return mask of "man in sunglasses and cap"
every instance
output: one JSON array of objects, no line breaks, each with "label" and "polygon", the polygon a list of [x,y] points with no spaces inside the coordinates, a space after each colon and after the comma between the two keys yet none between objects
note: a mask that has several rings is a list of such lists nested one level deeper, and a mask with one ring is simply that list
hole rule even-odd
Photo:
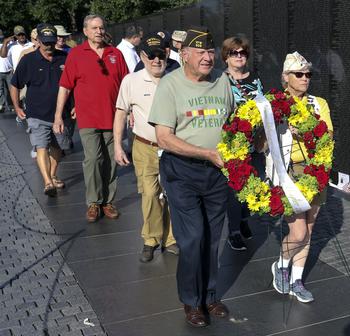
[{"label": "man in sunglasses and cap", "polygon": [[172,233],[167,205],[159,198],[162,190],[159,181],[159,148],[156,141],[155,128],[148,124],[148,117],[156,88],[161,78],[165,74],[166,62],[166,46],[162,37],[155,33],[146,37],[142,42],[140,56],[145,68],[137,72],[127,75],[122,82],[117,101],[117,110],[114,123],[115,145],[115,158],[118,164],[122,166],[130,164],[129,160],[122,147],[122,138],[128,113],[133,112],[134,118],[134,124],[133,128],[134,138],[132,151],[134,167],[138,182],[138,191],[142,196],[143,225],[141,234],[144,241],[144,244],[140,259],[141,262],[148,262],[153,259],[154,251],[162,244],[163,250],[178,255],[178,249]]},{"label": "man in sunglasses and cap", "polygon": [[[55,50],[55,46],[57,38],[56,29],[50,24],[42,23],[37,26],[37,38],[39,42],[39,48],[36,50],[22,57],[12,78],[10,91],[14,107],[18,117],[21,119],[27,119],[29,136],[32,146],[36,148],[37,156],[37,161],[44,183],[44,193],[49,196],[55,196],[58,188],[64,188],[64,182],[58,179],[56,173],[61,156],[62,150],[69,149],[69,139],[67,133],[56,135],[52,132],[59,82],[66,59],[66,53]],[[19,95],[20,91],[26,85],[27,86],[26,101],[26,110],[22,110],[19,100]]]},{"label": "man in sunglasses and cap", "polygon": [[164,150],[160,162],[160,176],[168,198],[174,235],[180,250],[177,272],[177,281],[179,297],[184,306],[187,322],[196,327],[204,327],[208,325],[206,312],[213,317],[227,317],[228,311],[217,292],[218,252],[220,238],[225,216],[228,192],[227,181],[221,170],[223,162],[216,148],[220,141],[221,129],[228,116],[234,109],[234,101],[227,76],[213,69],[215,52],[212,36],[206,27],[193,27],[187,31],[187,35],[182,48],[184,66],[165,76],[158,85],[148,121],[155,126],[158,145]]},{"label": "man in sunglasses and cap", "polygon": [[17,25],[13,29],[14,35],[4,39],[3,45],[0,54],[4,58],[7,56],[12,68],[14,72],[19,62],[22,51],[30,47],[34,44],[28,40],[26,34],[24,27]]},{"label": "man in sunglasses and cap", "polygon": [[83,31],[88,40],[74,48],[69,52],[60,83],[54,126],[54,131],[61,134],[64,129],[62,117],[63,107],[71,91],[74,90],[75,106],[76,117],[85,157],[83,164],[83,168],[86,191],[86,202],[88,207],[86,218],[88,222],[95,222],[101,217],[101,210],[106,218],[117,219],[120,214],[113,204],[117,189],[117,178],[116,163],[114,159],[113,124],[115,112],[115,105],[122,79],[128,72],[127,66],[121,53],[118,49],[106,44],[104,40],[105,30],[105,21],[100,15],[89,15],[84,18]]}]

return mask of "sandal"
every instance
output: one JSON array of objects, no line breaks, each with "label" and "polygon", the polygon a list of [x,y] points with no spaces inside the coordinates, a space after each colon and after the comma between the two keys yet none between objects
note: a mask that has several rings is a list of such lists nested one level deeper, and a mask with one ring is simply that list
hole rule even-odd
[{"label": "sandal", "polygon": [[56,176],[52,176],[52,179],[54,187],[58,189],[63,189],[65,187],[65,183]]},{"label": "sandal", "polygon": [[54,197],[56,196],[57,192],[57,190],[55,186],[51,183],[47,183],[44,188],[44,192],[47,196]]}]

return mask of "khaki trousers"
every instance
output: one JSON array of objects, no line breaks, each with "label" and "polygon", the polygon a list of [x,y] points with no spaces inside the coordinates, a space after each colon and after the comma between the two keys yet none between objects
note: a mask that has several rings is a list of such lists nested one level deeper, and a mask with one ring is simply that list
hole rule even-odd
[{"label": "khaki trousers", "polygon": [[113,201],[117,190],[117,166],[114,157],[114,151],[113,130],[102,130],[91,128],[85,128],[78,131],[80,135],[85,157],[83,163],[83,170],[86,189],[86,201],[87,205],[95,203],[104,205]]},{"label": "khaki trousers", "polygon": [[166,247],[176,243],[175,239],[173,236],[167,202],[163,200],[159,199],[162,190],[159,180],[159,168],[158,147],[152,146],[141,142],[136,139],[134,139],[132,150],[133,162],[137,179],[138,192],[142,195],[142,201],[143,225],[141,235],[144,240],[144,245],[154,246],[158,244],[161,244]]}]

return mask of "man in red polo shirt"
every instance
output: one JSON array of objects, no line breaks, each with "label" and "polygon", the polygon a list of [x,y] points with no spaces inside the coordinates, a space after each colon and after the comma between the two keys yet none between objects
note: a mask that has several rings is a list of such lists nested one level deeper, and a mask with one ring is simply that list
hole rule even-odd
[{"label": "man in red polo shirt", "polygon": [[104,43],[105,26],[103,18],[98,15],[87,15],[84,20],[84,33],[88,40],[71,50],[68,56],[60,82],[55,118],[53,127],[55,132],[62,133],[64,128],[62,117],[63,106],[69,95],[70,91],[74,90],[76,116],[85,157],[83,164],[84,177],[86,188],[86,200],[88,207],[86,217],[89,222],[94,222],[100,217],[101,207],[105,216],[113,219],[117,218],[119,214],[116,208],[112,205],[116,192],[117,185],[116,164],[114,157],[113,124],[116,100],[118,95],[120,84],[124,76],[129,72],[121,52],[117,49]]}]

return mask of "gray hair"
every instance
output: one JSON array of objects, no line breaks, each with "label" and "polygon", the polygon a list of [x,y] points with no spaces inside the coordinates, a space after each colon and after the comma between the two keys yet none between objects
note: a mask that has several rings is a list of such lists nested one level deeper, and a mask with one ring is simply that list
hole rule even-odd
[{"label": "gray hair", "polygon": [[87,28],[88,22],[93,20],[97,18],[102,20],[104,27],[105,25],[105,20],[101,15],[95,14],[90,14],[88,15],[84,18],[83,25],[84,28]]}]

